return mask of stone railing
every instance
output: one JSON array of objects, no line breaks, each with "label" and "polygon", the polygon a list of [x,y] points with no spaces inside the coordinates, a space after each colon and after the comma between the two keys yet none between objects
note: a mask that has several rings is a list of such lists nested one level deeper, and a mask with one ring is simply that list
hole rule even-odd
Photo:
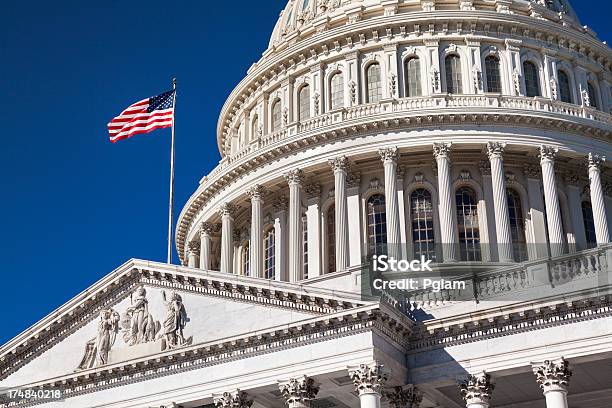
[{"label": "stone railing", "polygon": [[585,107],[540,97],[533,98],[509,96],[504,96],[496,94],[476,95],[456,95],[440,94],[431,96],[404,98],[392,100],[384,100],[377,103],[361,104],[334,112],[328,112],[304,121],[289,124],[282,129],[273,133],[267,134],[245,146],[232,155],[225,158],[220,165],[222,169],[252,154],[256,155],[259,149],[285,140],[298,138],[319,131],[324,131],[342,122],[362,119],[382,117],[391,113],[417,114],[421,111],[425,112],[435,109],[437,114],[444,109],[483,108],[492,108],[491,114],[501,114],[508,110],[520,110],[559,114],[564,116],[587,119],[607,125],[612,125],[612,115],[599,111],[591,107]]}]

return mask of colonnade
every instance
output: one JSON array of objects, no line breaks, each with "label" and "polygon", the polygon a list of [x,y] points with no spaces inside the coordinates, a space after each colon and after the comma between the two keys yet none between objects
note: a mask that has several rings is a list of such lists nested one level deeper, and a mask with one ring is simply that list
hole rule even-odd
[{"label": "colonnade", "polygon": [[[301,279],[304,260],[302,249],[303,207],[302,196],[304,189],[308,198],[307,218],[313,208],[317,210],[313,214],[317,217],[320,210],[317,203],[310,203],[311,195],[321,191],[319,185],[304,185],[304,172],[300,169],[295,169],[283,174],[289,189],[288,216],[275,224],[286,224],[286,232],[282,234],[287,243],[286,262],[278,265],[277,273],[287,268],[285,279],[293,282]],[[455,215],[452,170],[452,142],[439,142],[433,144],[433,153],[437,167],[438,201],[438,211],[440,222],[440,236],[438,240],[442,245],[442,259],[438,260],[449,263],[459,261],[457,220]],[[349,234],[348,209],[352,202],[349,192],[350,175],[348,158],[344,155],[328,160],[334,179],[335,217],[335,270],[341,271],[353,264],[355,245],[350,243],[349,235],[361,241],[360,237]],[[506,192],[506,175],[504,167],[505,143],[488,142],[486,148],[490,164],[493,203],[497,248],[500,262],[514,262],[509,210]],[[555,172],[555,163],[558,153],[558,148],[544,145],[539,148],[540,165],[536,175],[529,174],[527,178],[540,177],[543,186],[545,214],[551,257],[562,255],[567,249],[567,240],[564,236],[558,189]],[[385,176],[386,237],[390,255],[401,256],[401,227],[397,170],[400,154],[396,147],[379,149]],[[601,168],[605,159],[591,152],[587,158],[590,195],[596,232],[597,244],[606,244],[610,241],[601,176]],[[251,276],[263,278],[263,215],[262,211],[264,188],[258,184],[248,190],[251,206],[250,262]],[[234,250],[233,239],[233,225],[236,208],[232,203],[223,203],[218,210],[221,217],[221,246],[220,271],[226,273],[237,273],[233,269]],[[191,242],[188,247],[188,266],[193,267],[210,268],[211,223],[203,223],[200,234],[200,242]],[[321,269],[322,259],[312,259],[314,268]],[[317,226],[314,232],[320,233],[319,221],[308,221],[308,225]],[[530,187],[529,194],[542,195]],[[313,247],[313,254],[321,256]]]},{"label": "colonnade", "polygon": [[[386,386],[390,374],[383,365],[377,362],[371,362],[347,367],[348,373],[360,401],[360,408],[380,408],[383,396],[388,402],[392,408],[419,408],[423,400],[423,394],[418,388],[411,384],[400,386]],[[548,360],[541,363],[533,363],[532,368],[536,381],[543,393],[547,408],[568,408],[567,397],[569,385],[569,380],[572,374],[567,360],[561,358],[557,360]],[[278,382],[279,390],[289,408],[309,408],[312,401],[316,399],[321,386],[313,378],[303,375]],[[477,374],[471,374],[459,384],[459,391],[465,404],[466,408],[489,408],[496,384],[488,373],[482,372]],[[253,403],[253,399],[249,398],[248,393],[238,390],[212,396],[216,408],[249,408]]]}]

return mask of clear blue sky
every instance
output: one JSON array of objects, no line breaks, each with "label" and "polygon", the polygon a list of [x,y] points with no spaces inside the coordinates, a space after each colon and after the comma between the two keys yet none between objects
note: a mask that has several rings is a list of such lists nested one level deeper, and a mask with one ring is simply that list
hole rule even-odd
[{"label": "clear blue sky", "polygon": [[[272,28],[285,1],[167,1],[4,1],[0,21],[0,77],[2,124],[1,172],[4,180],[2,184],[0,250],[2,282],[0,309],[5,311],[0,332],[0,345],[13,337],[130,258],[164,261],[165,255],[170,130],[162,130],[112,145],[108,142],[105,124],[131,102],[169,90],[172,76],[178,77],[176,199],[177,213],[201,180],[219,160],[215,135],[218,114],[227,95],[266,48]],[[610,25],[612,6],[607,0],[574,0],[574,5],[583,22],[594,28],[603,40],[612,39]]]}]

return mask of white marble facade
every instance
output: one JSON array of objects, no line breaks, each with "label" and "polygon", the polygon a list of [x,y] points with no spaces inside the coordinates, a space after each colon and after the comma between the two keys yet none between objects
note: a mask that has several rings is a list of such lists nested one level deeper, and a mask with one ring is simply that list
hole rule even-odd
[{"label": "white marble facade", "polygon": [[[604,158],[612,153],[611,50],[580,22],[567,1],[487,0],[290,0],[278,19],[267,50],[230,95],[221,112],[216,133],[221,162],[199,185],[180,213],[175,242],[183,266],[173,266],[132,259],[0,349],[0,389],[62,390],[62,401],[0,401],[0,406],[88,407],[349,407],[373,408],[612,407],[612,252],[609,225],[612,220],[612,176]],[[436,273],[451,273],[469,282],[467,290],[412,291],[404,303],[388,294],[381,299],[362,292],[367,280],[363,263],[380,250],[399,257],[432,259]]]}]

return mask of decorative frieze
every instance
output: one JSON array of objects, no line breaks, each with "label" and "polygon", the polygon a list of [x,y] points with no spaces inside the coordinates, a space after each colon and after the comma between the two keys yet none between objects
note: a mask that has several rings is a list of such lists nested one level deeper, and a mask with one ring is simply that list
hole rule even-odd
[{"label": "decorative frieze", "polygon": [[110,308],[108,309],[103,309],[100,313],[97,329],[97,336],[86,342],[84,355],[76,370],[84,370],[108,364],[108,359],[109,353],[115,342],[119,330],[120,314]]}]

